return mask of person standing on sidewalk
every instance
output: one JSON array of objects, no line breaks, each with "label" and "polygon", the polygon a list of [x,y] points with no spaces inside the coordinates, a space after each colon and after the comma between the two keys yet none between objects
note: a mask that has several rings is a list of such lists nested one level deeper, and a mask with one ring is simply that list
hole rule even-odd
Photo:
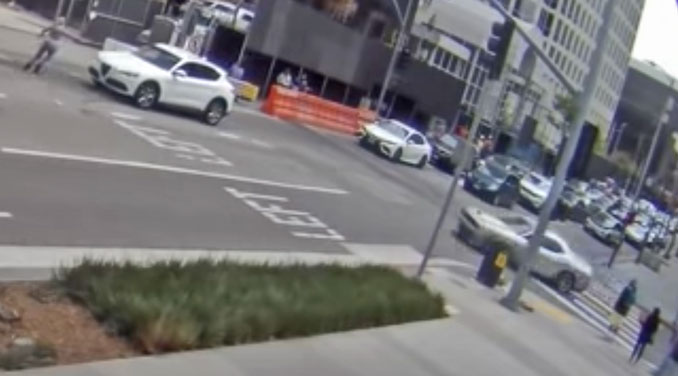
[{"label": "person standing on sidewalk", "polygon": [[654,336],[658,328],[660,321],[660,309],[655,307],[651,314],[643,321],[640,332],[630,358],[629,361],[636,364],[641,358],[647,344],[652,344]]},{"label": "person standing on sidewalk", "polygon": [[616,334],[619,330],[625,318],[633,305],[635,304],[637,291],[637,284],[636,280],[632,280],[623,290],[617,300],[614,306],[614,311],[610,315],[610,321],[609,330]]},{"label": "person standing on sidewalk", "polygon": [[32,72],[38,74],[47,62],[49,62],[56,53],[59,47],[60,41],[64,33],[63,29],[64,23],[64,19],[59,17],[53,25],[43,29],[39,36],[43,38],[42,43],[35,55],[31,60],[24,65],[23,70]]}]

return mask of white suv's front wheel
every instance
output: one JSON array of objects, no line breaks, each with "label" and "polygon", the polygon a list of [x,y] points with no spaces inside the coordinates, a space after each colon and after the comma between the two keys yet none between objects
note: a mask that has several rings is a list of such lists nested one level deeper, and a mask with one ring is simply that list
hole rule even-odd
[{"label": "white suv's front wheel", "polygon": [[159,97],[159,88],[157,84],[152,82],[143,82],[137,89],[135,93],[134,98],[136,105],[141,108],[146,109],[153,107],[156,104]]}]

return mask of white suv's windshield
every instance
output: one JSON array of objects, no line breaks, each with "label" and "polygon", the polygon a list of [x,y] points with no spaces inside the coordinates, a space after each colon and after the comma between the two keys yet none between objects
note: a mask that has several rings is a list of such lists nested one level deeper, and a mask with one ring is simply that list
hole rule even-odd
[{"label": "white suv's windshield", "polygon": [[177,64],[181,59],[175,55],[156,47],[149,46],[141,48],[135,52],[135,55],[140,58],[164,70],[169,70]]}]

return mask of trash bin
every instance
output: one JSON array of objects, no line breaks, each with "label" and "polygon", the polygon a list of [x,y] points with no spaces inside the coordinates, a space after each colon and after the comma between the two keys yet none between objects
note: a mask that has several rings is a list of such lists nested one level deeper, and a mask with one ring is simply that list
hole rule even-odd
[{"label": "trash bin", "polygon": [[477,280],[488,287],[493,288],[497,285],[501,277],[502,272],[506,268],[508,261],[508,253],[503,247],[497,246],[488,246],[485,250],[485,255],[476,276]]}]

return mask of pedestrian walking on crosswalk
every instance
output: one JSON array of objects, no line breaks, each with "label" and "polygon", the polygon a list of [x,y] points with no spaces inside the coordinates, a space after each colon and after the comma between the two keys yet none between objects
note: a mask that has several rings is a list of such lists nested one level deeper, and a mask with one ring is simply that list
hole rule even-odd
[{"label": "pedestrian walking on crosswalk", "polygon": [[630,362],[635,364],[640,360],[647,345],[653,343],[654,336],[659,326],[660,320],[660,309],[655,307],[651,314],[647,316],[643,322],[634,347],[629,360]]},{"label": "pedestrian walking on crosswalk", "polygon": [[628,314],[631,308],[636,303],[637,288],[637,284],[636,280],[632,280],[623,290],[619,296],[614,306],[614,310],[610,315],[609,322],[610,320],[609,329],[615,334],[619,331],[624,319]]}]

